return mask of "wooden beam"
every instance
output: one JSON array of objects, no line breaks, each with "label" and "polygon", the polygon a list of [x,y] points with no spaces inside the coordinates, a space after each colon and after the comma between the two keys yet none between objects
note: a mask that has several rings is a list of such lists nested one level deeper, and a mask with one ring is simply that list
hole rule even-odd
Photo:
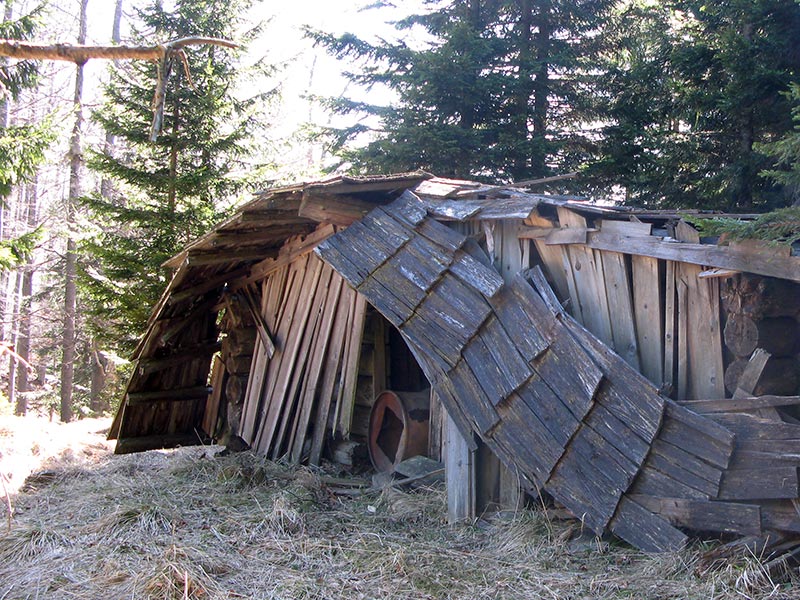
[{"label": "wooden beam", "polygon": [[163,370],[195,360],[206,359],[212,354],[221,348],[221,343],[218,341],[211,343],[194,345],[179,349],[180,353],[157,358],[144,358],[140,359],[137,365],[138,372],[143,375]]},{"label": "wooden beam", "polygon": [[270,334],[268,326],[260,309],[259,303],[257,303],[249,287],[243,287],[241,290],[241,295],[248,310],[255,324],[257,332],[266,351],[268,358],[272,358],[275,352],[275,344]]},{"label": "wooden beam", "polygon": [[332,223],[336,225],[347,226],[360,219],[377,206],[377,203],[363,200],[354,196],[321,192],[312,192],[306,191],[303,195],[303,199],[298,213],[301,217],[305,217],[320,222]]},{"label": "wooden beam", "polygon": [[678,403],[689,409],[702,414],[713,413],[747,412],[758,409],[800,405],[800,396],[787,396],[766,395],[762,396],[744,396],[736,398],[706,399],[682,401]]},{"label": "wooden beam", "polygon": [[221,264],[232,262],[237,263],[253,260],[262,260],[271,255],[276,254],[277,248],[273,243],[265,246],[253,247],[249,247],[245,249],[236,248],[223,250],[219,249],[207,249],[190,251],[187,258],[189,266],[205,266]]},{"label": "wooden beam", "polygon": [[196,296],[201,296],[222,286],[230,280],[246,275],[250,271],[249,267],[242,267],[242,268],[227,272],[205,280],[201,283],[188,288],[183,289],[170,295],[167,300],[167,304],[172,305]]},{"label": "wooden beam", "polygon": [[748,272],[800,282],[800,257],[782,256],[777,253],[771,254],[769,252],[746,250],[722,246],[663,241],[658,238],[623,236],[601,232],[588,233],[587,244],[590,248],[634,254],[693,264]]},{"label": "wooden beam", "polygon": [[130,405],[161,401],[181,401],[203,399],[211,392],[212,388],[207,386],[193,386],[191,387],[179,388],[167,390],[128,392],[127,397],[127,403]]},{"label": "wooden beam", "polygon": [[184,446],[193,446],[205,443],[208,440],[199,433],[192,432],[192,433],[169,434],[127,438],[119,439],[114,450],[115,454],[124,454],[140,452],[153,449],[172,448]]},{"label": "wooden beam", "polygon": [[307,235],[300,243],[287,248],[283,248],[277,257],[266,259],[253,265],[250,269],[250,274],[229,282],[229,287],[233,292],[252,282],[265,278],[279,269],[293,262],[302,256],[314,250],[318,244],[335,233],[335,227],[329,224],[319,226],[314,232]]}]

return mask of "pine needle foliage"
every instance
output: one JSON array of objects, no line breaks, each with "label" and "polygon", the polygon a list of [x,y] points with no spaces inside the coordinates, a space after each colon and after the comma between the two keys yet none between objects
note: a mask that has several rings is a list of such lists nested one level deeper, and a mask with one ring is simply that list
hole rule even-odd
[{"label": "pine needle foliage", "polygon": [[245,163],[253,148],[253,137],[261,127],[256,110],[267,98],[263,93],[241,100],[233,92],[244,73],[238,62],[243,46],[259,32],[251,27],[244,35],[244,18],[252,0],[179,0],[170,11],[160,1],[151,1],[137,12],[133,44],[151,45],[191,36],[217,37],[240,43],[239,51],[209,45],[186,48],[189,76],[178,60],[170,68],[167,83],[163,130],[154,144],[148,140],[153,115],[151,106],[157,73],[155,64],[145,60],[117,66],[105,91],[106,102],[93,118],[118,140],[114,153],[92,153],[89,166],[111,182],[114,190],[106,196],[95,195],[84,200],[93,230],[83,243],[84,260],[81,282],[91,301],[91,311],[100,327],[96,334],[124,354],[143,331],[148,315],[170,275],[161,264],[223,217],[226,209],[247,189],[250,172]]},{"label": "pine needle foliage", "polygon": [[738,240],[752,239],[764,241],[777,245],[791,245],[800,240],[800,207],[787,207],[764,214],[753,220],[748,221],[732,218],[716,218],[706,219],[687,216],[683,217],[694,225],[704,234],[710,236],[724,236],[729,240]]}]

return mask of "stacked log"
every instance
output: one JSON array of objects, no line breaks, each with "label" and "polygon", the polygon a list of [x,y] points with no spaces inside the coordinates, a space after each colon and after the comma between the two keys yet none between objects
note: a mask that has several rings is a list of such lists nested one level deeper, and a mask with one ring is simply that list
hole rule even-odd
[{"label": "stacked log", "polygon": [[725,373],[725,387],[732,395],[736,391],[740,377],[752,354],[757,349],[763,349],[771,355],[752,394],[757,395],[797,395],[800,384],[800,285],[790,281],[747,274],[742,274],[728,279],[722,287],[722,306],[727,315],[724,331],[724,341],[730,357]]}]

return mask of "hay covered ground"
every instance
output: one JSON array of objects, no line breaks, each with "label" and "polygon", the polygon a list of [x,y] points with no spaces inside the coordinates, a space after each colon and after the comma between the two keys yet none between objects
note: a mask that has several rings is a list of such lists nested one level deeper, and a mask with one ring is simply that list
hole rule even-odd
[{"label": "hay covered ground", "polygon": [[183,599],[261,598],[436,599],[442,598],[607,599],[685,599],[798,598],[800,593],[791,583],[775,583],[763,574],[756,560],[746,559],[702,570],[700,557],[710,546],[699,544],[677,555],[647,556],[622,544],[580,535],[577,522],[551,520],[542,510],[521,511],[518,515],[456,527],[446,526],[443,489],[428,488],[411,492],[391,488],[364,494],[336,479],[344,474],[278,465],[248,453],[218,457],[218,447],[158,451],[119,457],[104,439],[109,420],[87,420],[67,425],[0,416],[0,467],[14,508],[9,530],[6,507],[0,525],[0,600],[144,598]]}]

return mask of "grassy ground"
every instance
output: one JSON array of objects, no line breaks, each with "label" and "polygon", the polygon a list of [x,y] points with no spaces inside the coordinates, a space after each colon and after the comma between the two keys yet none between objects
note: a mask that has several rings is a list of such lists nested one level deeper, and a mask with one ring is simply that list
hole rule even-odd
[{"label": "grassy ground", "polygon": [[[625,546],[576,535],[576,522],[549,521],[541,511],[522,511],[515,518],[481,522],[473,526],[449,527],[444,522],[444,492],[438,488],[405,493],[394,489],[354,497],[338,495],[325,474],[278,465],[248,453],[224,457],[214,456],[219,448],[193,448],[114,457],[102,434],[109,421],[85,421],[64,426],[5,416],[0,422],[0,470],[5,476],[14,512],[9,528],[0,520],[0,600],[28,598],[162,598],[166,599],[277,598],[378,598],[668,599],[799,598],[792,584],[775,584],[762,574],[755,561],[744,561],[698,572],[699,558],[708,547],[697,545],[677,555],[647,556]],[[21,485],[28,471],[46,472]]]}]

